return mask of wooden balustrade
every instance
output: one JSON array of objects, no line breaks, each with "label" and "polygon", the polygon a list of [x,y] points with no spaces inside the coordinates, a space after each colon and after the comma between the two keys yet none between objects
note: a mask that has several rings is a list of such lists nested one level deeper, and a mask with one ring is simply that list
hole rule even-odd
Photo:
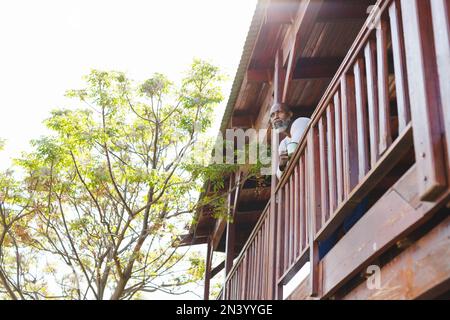
[{"label": "wooden balustrade", "polygon": [[[432,197],[447,184],[445,162],[450,167],[448,157],[444,159],[446,145],[450,141],[448,120],[450,111],[444,109],[448,101],[439,102],[439,80],[442,99],[447,98],[448,74],[430,78],[437,73],[436,62],[447,70],[448,57],[436,57],[431,51],[438,36],[449,40],[448,16],[437,8],[449,9],[448,0],[438,0],[432,5],[426,0],[379,0],[377,5],[381,13],[378,22],[371,16],[363,28],[313,114],[311,122],[297,150],[276,189],[275,209],[272,214],[267,208],[226,280],[224,299],[259,299],[282,298],[282,288],[307,261],[311,261],[311,295],[320,294],[320,286],[318,273],[318,243],[332,234],[374,187],[414,145],[419,178],[424,198]],[[434,36],[430,30],[425,31],[425,22],[435,26],[439,21],[446,24],[446,31]],[[274,257],[275,283],[270,283],[268,257]],[[436,45],[442,55],[448,53],[448,43]],[[276,241],[276,254],[269,253],[269,241]],[[276,224],[276,233],[272,235],[269,228],[271,223]],[[269,296],[271,286],[277,289],[274,296]],[[431,11],[436,17],[437,21],[432,20]],[[433,128],[433,123],[442,125]]]}]

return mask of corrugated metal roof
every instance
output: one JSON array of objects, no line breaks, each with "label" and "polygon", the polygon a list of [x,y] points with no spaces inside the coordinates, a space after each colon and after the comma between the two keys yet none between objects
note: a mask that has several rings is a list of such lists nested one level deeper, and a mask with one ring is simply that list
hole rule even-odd
[{"label": "corrugated metal roof", "polygon": [[233,83],[232,87],[224,113],[220,127],[220,131],[223,133],[227,127],[228,123],[233,112],[234,107],[237,98],[239,94],[246,71],[250,61],[251,57],[264,17],[265,8],[268,1],[266,0],[259,0],[256,6],[255,10],[249,30],[247,36],[244,46],[243,51],[241,58]]}]

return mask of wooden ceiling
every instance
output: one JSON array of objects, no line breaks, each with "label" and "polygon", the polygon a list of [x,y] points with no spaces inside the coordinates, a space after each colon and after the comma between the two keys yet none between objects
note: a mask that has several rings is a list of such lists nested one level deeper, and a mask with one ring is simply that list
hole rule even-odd
[{"label": "wooden ceiling", "polygon": [[[317,8],[315,17],[309,24],[305,24],[303,28],[301,45],[294,59],[295,63],[291,90],[286,102],[296,111],[300,112],[305,109],[307,114],[312,112],[326,89],[367,17],[369,5],[375,4],[375,0],[327,0],[323,1],[315,1]],[[236,122],[247,128],[255,123],[263,105],[268,103],[267,96],[271,94],[274,64],[276,51],[286,41],[286,35],[294,22],[295,14],[301,10],[299,1],[276,1],[271,1],[267,8],[266,18],[260,30],[243,83],[234,107],[232,122],[234,128]],[[247,115],[251,116],[247,122],[242,123],[242,118]],[[287,68],[286,58],[284,58],[285,68]]]}]

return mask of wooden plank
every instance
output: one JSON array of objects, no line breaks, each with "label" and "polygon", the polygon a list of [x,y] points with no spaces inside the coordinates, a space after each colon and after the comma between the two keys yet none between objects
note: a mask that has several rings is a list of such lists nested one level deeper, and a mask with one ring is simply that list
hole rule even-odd
[{"label": "wooden plank", "polygon": [[255,263],[255,259],[254,242],[252,242],[252,244],[248,249],[250,253],[250,257],[251,261],[250,266],[251,266],[250,270],[251,273],[249,291],[249,299],[254,299],[255,287],[254,289],[255,283],[255,268],[256,270]]},{"label": "wooden plank", "polygon": [[295,194],[294,203],[294,260],[300,253],[300,216],[299,201],[300,197],[299,182],[299,165],[298,163],[295,167],[294,174],[294,196]]},{"label": "wooden plank", "polygon": [[[323,279],[323,297],[328,297],[334,293],[340,286],[357,273],[368,263],[376,258],[384,252],[398,240],[422,224],[439,208],[436,203],[423,203],[418,209],[414,209],[399,193],[403,193],[399,184],[396,184],[376,203],[367,212],[339,242],[335,246],[325,257],[322,261]],[[407,188],[415,188],[418,195],[418,189],[416,184],[409,184]],[[413,166],[410,171],[417,170],[417,166]]]},{"label": "wooden plank", "polygon": [[349,74],[342,76],[341,83],[341,93],[342,97],[341,101],[342,115],[342,128],[343,138],[342,142],[343,156],[344,188],[344,197],[346,198],[351,191],[358,182],[358,160],[356,114],[354,76]]},{"label": "wooden plank", "polygon": [[401,0],[403,19],[403,26],[405,37],[406,58],[408,73],[408,80],[412,121],[414,129],[414,143],[419,172],[418,183],[421,189],[422,200],[434,201],[447,186],[446,173],[449,169],[445,167],[441,122],[438,78],[432,31],[431,10],[429,1],[407,0]]},{"label": "wooden plank", "polygon": [[304,156],[302,156],[299,160],[300,169],[299,172],[300,178],[299,176],[300,182],[300,197],[299,195],[300,206],[300,253],[306,246],[306,218],[305,220],[306,215],[305,200],[306,202],[305,193],[305,173]]},{"label": "wooden plank", "polygon": [[312,298],[309,294],[311,289],[310,288],[310,280],[308,275],[299,285],[289,296],[286,300],[317,300],[317,298]]},{"label": "wooden plank", "polygon": [[405,51],[403,36],[402,17],[401,18],[400,4],[399,0],[395,0],[389,8],[389,12],[391,31],[392,46],[393,54],[396,90],[399,128],[399,132],[404,130],[411,119],[409,101],[407,78],[406,70]]},{"label": "wooden plank", "polygon": [[318,248],[318,244],[315,240],[315,235],[318,229],[317,226],[320,220],[321,208],[320,209],[321,197],[319,155],[319,140],[317,128],[312,127],[308,134],[308,146],[307,144],[309,158],[308,161],[308,186],[309,210],[307,211],[309,214],[309,236],[310,258],[310,264],[311,296],[315,296],[319,295],[319,289],[320,291],[319,282],[320,276],[318,268],[319,261]]},{"label": "wooden plank", "polygon": [[264,231],[264,240],[263,247],[264,253],[263,257],[264,263],[264,268],[263,266],[264,271],[263,276],[264,274],[263,289],[263,299],[268,299],[267,295],[269,290],[268,287],[268,281],[267,277],[269,273],[268,264],[269,253],[268,251],[269,243],[268,245],[269,237],[269,226],[268,219],[266,216],[266,219]]},{"label": "wooden plank", "polygon": [[329,190],[328,181],[328,173],[327,152],[326,129],[325,124],[327,120],[321,117],[319,121],[319,145],[320,153],[319,151],[320,159],[320,169],[321,201],[321,222],[320,226],[324,225],[329,215],[329,199],[328,188]]},{"label": "wooden plank", "polygon": [[285,218],[284,231],[283,233],[284,239],[283,243],[285,248],[283,260],[284,260],[284,264],[283,273],[285,272],[289,265],[289,259],[288,261],[289,253],[289,213],[290,207],[289,205],[290,201],[289,184],[286,184],[284,188],[285,201],[285,205],[283,214]]},{"label": "wooden plank", "polygon": [[380,280],[380,288],[368,290],[366,282],[361,284],[344,297],[344,299],[359,300],[410,300],[420,298],[434,299],[437,295],[431,296],[427,294],[433,291],[433,289],[450,280],[450,216],[424,236],[381,269]]},{"label": "wooden plank", "polygon": [[285,226],[284,213],[285,202],[284,195],[284,188],[280,188],[277,194],[278,207],[277,210],[277,249],[276,253],[277,259],[276,258],[277,264],[277,270],[276,279],[278,280],[283,273],[284,269],[284,230]]},{"label": "wooden plank", "polygon": [[309,246],[310,221],[309,217],[311,209],[310,204],[310,189],[309,185],[310,183],[309,162],[309,152],[307,146],[304,151],[305,181],[305,220],[306,224],[305,229],[305,243]]},{"label": "wooden plank", "polygon": [[388,55],[387,50],[387,41],[388,23],[381,19],[378,25],[376,33],[377,51],[378,83],[379,119],[379,153],[383,154],[392,142],[390,123],[390,110],[389,87]]},{"label": "wooden plank", "polygon": [[450,69],[450,0],[432,0],[431,4],[434,32],[434,41],[436,49],[437,66],[437,70],[439,78],[441,105],[443,117],[446,144],[447,164],[447,176],[450,180],[450,83],[449,79]]},{"label": "wooden plank", "polygon": [[274,79],[273,72],[271,69],[248,69],[247,72],[247,76],[246,78],[249,83],[257,83],[261,82],[264,83],[268,83],[272,81]]},{"label": "wooden plank", "polygon": [[260,265],[261,267],[260,261],[261,251],[260,253],[259,243],[260,233],[258,232],[254,240],[255,254],[255,275],[254,273],[255,281],[255,299],[258,299],[259,292],[260,276]]},{"label": "wooden plank", "polygon": [[340,94],[338,90],[334,96],[335,125],[335,131],[336,163],[336,173],[337,189],[336,187],[337,195],[337,205],[343,201],[344,197],[343,169],[342,146],[342,128],[341,111],[342,113],[341,107]]},{"label": "wooden plank", "polygon": [[356,103],[357,132],[357,136],[359,173],[359,180],[362,180],[370,169],[369,160],[369,154],[368,123],[367,110],[366,106],[367,100],[365,81],[363,70],[365,70],[364,61],[362,58],[356,61],[354,68],[355,85]]},{"label": "wooden plank", "polygon": [[290,177],[289,184],[289,193],[290,195],[289,200],[289,229],[288,227],[289,233],[288,237],[289,241],[289,256],[288,258],[289,266],[293,263],[294,259],[294,206],[294,196],[295,198],[293,187],[294,178],[292,174]]},{"label": "wooden plank", "polygon": [[328,176],[329,188],[328,192],[329,200],[329,212],[328,216],[331,217],[332,216],[337,205],[336,180],[336,163],[335,152],[336,148],[335,143],[335,118],[334,107],[331,103],[326,110],[327,124],[327,141],[328,145],[327,152]]},{"label": "wooden plank", "polygon": [[379,123],[378,100],[377,68],[376,63],[376,43],[370,39],[364,50],[365,57],[367,88],[369,127],[370,151],[371,167],[375,167],[380,155],[379,150]]}]

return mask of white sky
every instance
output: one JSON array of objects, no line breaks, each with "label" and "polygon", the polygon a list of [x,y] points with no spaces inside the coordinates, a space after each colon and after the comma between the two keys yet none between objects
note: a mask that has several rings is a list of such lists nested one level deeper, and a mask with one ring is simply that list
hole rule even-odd
[{"label": "white sky", "polygon": [[[257,0],[180,0],[174,1],[132,0],[0,0],[0,138],[6,139],[6,149],[0,153],[0,170],[11,166],[11,158],[18,157],[21,151],[29,150],[28,141],[46,133],[42,121],[48,117],[51,109],[71,106],[63,96],[66,89],[75,89],[82,86],[82,78],[91,68],[124,71],[132,78],[140,80],[150,77],[154,72],[161,72],[176,81],[182,72],[188,68],[194,57],[206,59],[219,66],[230,78],[224,89],[225,100],[219,110],[223,113]],[[171,298],[159,294],[157,298]],[[202,296],[202,287],[198,292]]]},{"label": "white sky", "polygon": [[[63,95],[66,90],[79,88],[82,84],[81,77],[89,72],[91,68],[124,71],[133,79],[146,79],[156,72],[164,73],[176,81],[182,71],[186,70],[194,57],[210,60],[229,75],[229,81],[224,87],[224,94],[227,99],[242,50],[257,0],[176,0],[172,1],[132,0],[0,0],[0,138],[6,139],[6,148],[0,155],[0,170],[10,166],[10,160],[29,148],[28,141],[46,133],[42,121],[48,117],[51,109],[70,106]],[[220,109],[222,113],[226,99]]]}]

